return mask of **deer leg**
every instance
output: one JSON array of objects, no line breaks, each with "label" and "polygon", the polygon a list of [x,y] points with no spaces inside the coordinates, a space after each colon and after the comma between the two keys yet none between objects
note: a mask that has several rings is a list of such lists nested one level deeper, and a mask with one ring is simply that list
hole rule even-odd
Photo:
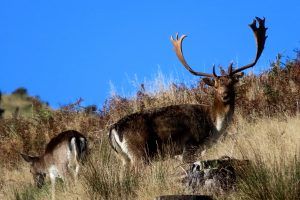
[{"label": "deer leg", "polygon": [[55,183],[56,179],[55,174],[54,176],[51,172],[50,174],[51,188],[51,199],[54,200],[55,200]]},{"label": "deer leg", "polygon": [[73,176],[74,180],[75,185],[77,183],[78,175],[80,167],[80,166],[77,162],[76,165],[74,173],[74,178]]},{"label": "deer leg", "polygon": [[196,144],[192,142],[189,142],[184,145],[184,147],[182,157],[182,162],[194,162],[195,158],[195,155],[198,148],[198,144],[197,146]]},{"label": "deer leg", "polygon": [[68,173],[70,173],[70,171],[68,167],[68,164],[64,164],[66,165],[60,165],[59,177],[63,182],[65,184],[66,188],[69,188],[69,186]]}]

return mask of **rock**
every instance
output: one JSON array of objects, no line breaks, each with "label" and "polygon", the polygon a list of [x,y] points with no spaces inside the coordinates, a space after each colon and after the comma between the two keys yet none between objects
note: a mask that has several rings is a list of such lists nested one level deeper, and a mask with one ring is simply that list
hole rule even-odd
[{"label": "rock", "polygon": [[250,160],[240,160],[228,157],[229,156],[224,156],[219,159],[213,160],[198,161],[193,163],[187,171],[186,176],[183,180],[183,182],[186,186],[188,190],[194,193],[200,188],[205,191],[221,193],[232,190],[234,189],[237,181],[238,172],[241,166],[248,165]]}]

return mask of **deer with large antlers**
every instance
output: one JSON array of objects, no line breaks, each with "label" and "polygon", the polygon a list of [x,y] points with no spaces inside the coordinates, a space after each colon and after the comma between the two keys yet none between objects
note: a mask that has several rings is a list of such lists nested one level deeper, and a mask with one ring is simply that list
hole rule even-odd
[{"label": "deer with large antlers", "polygon": [[[255,36],[257,47],[256,56],[253,62],[247,65],[234,69],[231,63],[226,74],[218,76],[215,71],[215,67],[213,67],[213,73],[209,74],[195,71],[190,67],[183,56],[182,47],[182,43],[186,36],[184,35],[179,38],[177,34],[176,39],[171,38],[174,49],[179,60],[188,71],[197,76],[204,76],[203,80],[205,84],[214,88],[214,100],[211,108],[201,105],[188,104],[176,105],[135,113],[124,117],[110,127],[109,134],[109,140],[112,147],[117,154],[121,155],[124,164],[136,165],[139,161],[146,162],[159,154],[163,153],[164,145],[172,144],[174,148],[173,151],[174,155],[182,154],[183,158],[187,155],[193,154],[196,150],[205,145],[209,141],[216,141],[222,134],[231,121],[234,111],[236,92],[234,86],[243,75],[242,71],[254,66],[257,62],[263,50],[267,36],[266,37],[265,19],[257,18],[249,25]],[[257,28],[257,21],[259,25]]]}]

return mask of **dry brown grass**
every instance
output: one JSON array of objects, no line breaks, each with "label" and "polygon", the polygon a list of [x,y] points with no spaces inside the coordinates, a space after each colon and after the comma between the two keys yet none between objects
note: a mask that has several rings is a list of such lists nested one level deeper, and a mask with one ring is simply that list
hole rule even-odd
[{"label": "dry brown grass", "polygon": [[212,157],[218,157],[225,154],[239,158],[246,156],[249,158],[254,159],[256,155],[255,156],[255,152],[259,152],[264,155],[272,154],[266,157],[277,159],[276,156],[281,156],[282,152],[287,155],[282,158],[290,158],[299,150],[300,138],[299,132],[300,128],[300,117],[285,117],[285,119],[275,117],[269,118],[258,118],[253,122],[248,122],[245,118],[240,115],[236,116],[236,122],[229,130],[228,136],[224,140],[219,142],[219,144],[213,147],[206,152],[206,156]]},{"label": "dry brown grass", "polygon": [[[29,167],[20,159],[19,152],[30,153],[36,155],[42,152],[47,142],[55,135],[62,131],[69,129],[74,129],[86,134],[90,142],[91,152],[88,163],[84,166],[78,184],[67,187],[63,184],[58,185],[56,199],[152,199],[156,196],[170,194],[189,194],[178,178],[182,172],[179,161],[172,159],[158,160],[153,162],[148,166],[141,167],[138,173],[121,174],[122,166],[107,144],[106,131],[107,126],[128,114],[148,109],[170,105],[187,103],[210,104],[211,98],[211,90],[200,83],[190,88],[184,85],[176,84],[160,87],[155,91],[148,91],[149,86],[142,85],[133,98],[125,98],[118,96],[111,97],[98,114],[88,114],[80,105],[79,101],[55,111],[49,109],[39,104],[32,104],[32,115],[28,117],[18,116],[0,120],[0,199],[49,199],[49,189],[47,185],[40,191],[31,185],[32,181],[29,172]],[[242,180],[238,190],[228,196],[219,196],[215,198],[248,199],[252,196],[258,200],[261,196],[265,199],[291,199],[300,193],[299,179],[300,127],[299,109],[300,85],[300,57],[294,61],[285,63],[285,66],[280,66],[280,62],[275,62],[270,70],[257,76],[247,76],[243,79],[238,87],[238,97],[234,122],[228,130],[228,135],[205,152],[204,159],[215,159],[225,155],[237,158],[248,158],[255,164],[248,178]],[[268,187],[265,193],[260,188]],[[281,195],[286,198],[274,198]]]},{"label": "dry brown grass", "polygon": [[[154,199],[157,195],[176,194],[187,194],[188,192],[184,187],[179,180],[182,171],[179,166],[183,163],[173,159],[159,160],[152,162],[150,166],[145,166],[141,168],[138,174],[130,174],[122,178],[121,173],[121,164],[104,140],[99,144],[95,144],[89,162],[84,166],[81,174],[79,183],[66,188],[62,185],[58,186],[57,195],[58,199],[117,199],[121,197],[124,199]],[[238,158],[246,158],[251,160],[257,165],[262,165],[263,169],[272,171],[275,167],[283,171],[294,157],[299,154],[300,140],[299,129],[300,131],[300,119],[296,117],[289,117],[284,121],[277,118],[257,118],[255,122],[248,122],[239,116],[236,122],[231,128],[229,135],[213,147],[207,150],[205,157],[207,159],[213,159],[218,158],[223,155],[229,155]],[[43,190],[39,191],[30,186],[32,179],[29,173],[29,167],[22,163],[21,166],[15,169],[11,170],[3,168],[2,174],[0,182],[5,183],[1,185],[1,195],[11,199],[15,198],[14,190],[19,190],[20,195],[25,191],[35,194],[38,199],[45,199],[49,198],[49,191],[47,187]],[[246,199],[244,192],[239,190],[235,193],[230,195],[230,199]],[[269,188],[275,187],[278,182],[278,177],[273,177],[269,184]],[[290,176],[293,172],[289,172],[283,179],[286,185],[291,184]],[[293,199],[288,196],[284,199]],[[216,198],[224,198],[224,196],[220,196]]]}]

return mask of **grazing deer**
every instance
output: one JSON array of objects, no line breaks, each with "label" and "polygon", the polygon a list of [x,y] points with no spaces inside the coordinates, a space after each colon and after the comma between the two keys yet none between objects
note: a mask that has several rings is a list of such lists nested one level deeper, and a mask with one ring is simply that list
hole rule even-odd
[{"label": "grazing deer", "polygon": [[52,199],[55,199],[55,184],[56,178],[60,178],[65,180],[67,173],[71,172],[76,182],[77,176],[80,168],[79,163],[85,156],[87,152],[87,140],[85,136],[78,132],[73,130],[69,130],[64,132],[51,139],[51,140],[47,145],[44,154],[38,157],[21,154],[25,161],[30,162],[31,166],[30,172],[32,173],[35,184],[36,183],[37,187],[41,188],[44,183],[44,180],[47,173],[49,176],[51,181],[52,189]]},{"label": "grazing deer", "polygon": [[[183,55],[182,48],[182,42],[186,36],[184,35],[179,38],[176,35],[176,39],[171,38],[177,56],[183,65],[188,71],[197,76],[204,76],[203,80],[205,84],[214,88],[214,100],[211,108],[201,105],[186,104],[169,106],[136,113],[126,116],[111,126],[109,130],[109,140],[112,147],[117,154],[121,155],[124,164],[129,164],[134,165],[140,161],[147,161],[163,151],[162,147],[170,143],[175,147],[174,155],[182,154],[182,156],[194,154],[197,149],[204,146],[209,141],[215,141],[219,138],[231,121],[234,111],[236,93],[234,86],[243,75],[242,71],[255,65],[261,54],[264,48],[266,37],[265,19],[256,18],[250,26],[255,35],[257,47],[256,57],[253,62],[249,64],[233,70],[232,64],[229,65],[227,74],[218,77],[213,66],[213,73],[209,74],[195,71],[188,65]],[[258,20],[259,27],[255,26]]]}]

